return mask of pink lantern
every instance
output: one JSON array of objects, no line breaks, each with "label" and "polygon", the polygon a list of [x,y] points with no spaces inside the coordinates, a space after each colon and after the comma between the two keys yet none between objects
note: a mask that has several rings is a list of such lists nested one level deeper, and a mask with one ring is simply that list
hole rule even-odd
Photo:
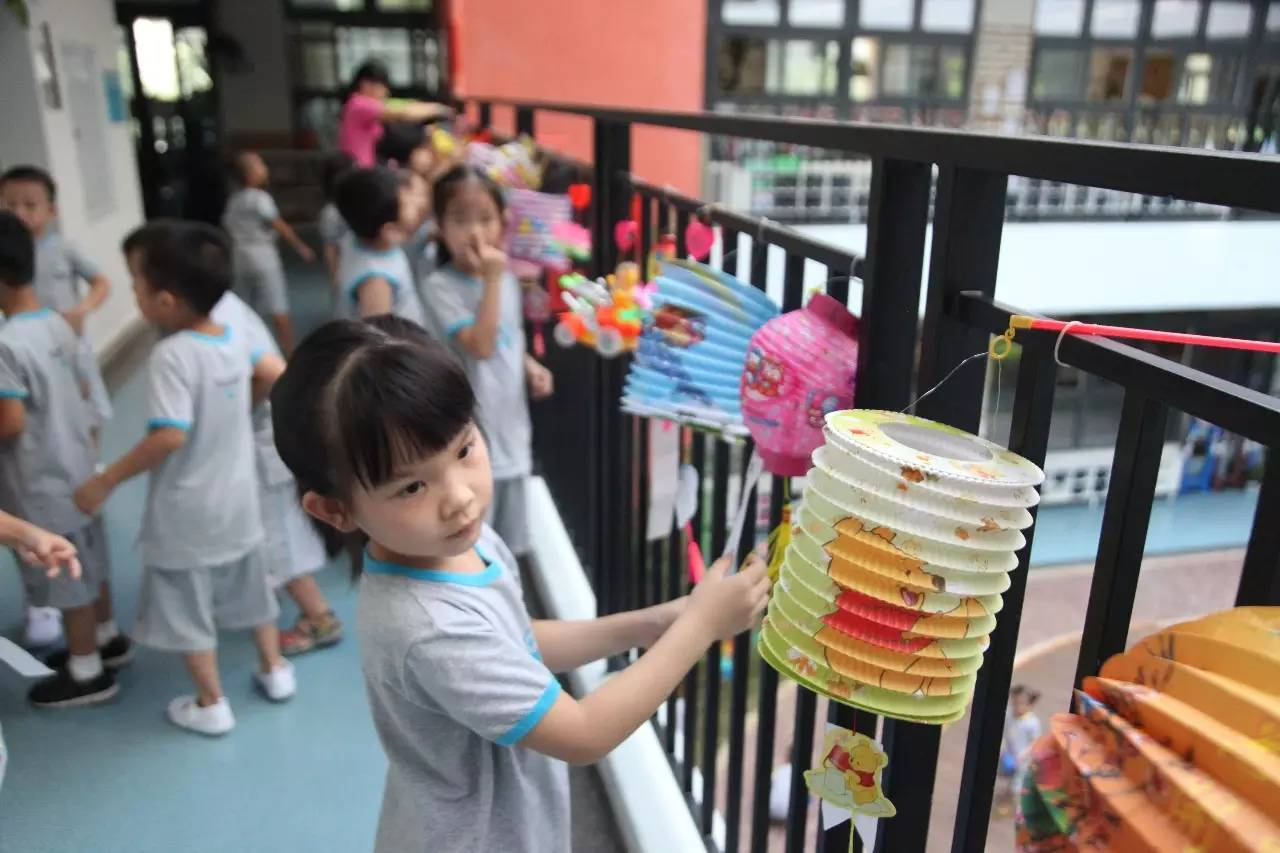
[{"label": "pink lantern", "polygon": [[774,318],[757,330],[751,339],[740,387],[743,417],[768,471],[779,476],[802,476],[809,470],[811,452],[823,443],[824,416],[831,411],[852,408],[858,355],[857,320],[840,302],[824,294],[816,294],[805,308]]}]

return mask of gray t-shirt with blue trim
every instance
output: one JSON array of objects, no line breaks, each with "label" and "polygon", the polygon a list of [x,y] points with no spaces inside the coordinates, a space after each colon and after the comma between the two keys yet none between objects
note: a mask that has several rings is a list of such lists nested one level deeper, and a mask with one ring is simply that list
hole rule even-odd
[{"label": "gray t-shirt with blue trim", "polygon": [[81,302],[80,282],[90,280],[100,274],[99,268],[73,245],[56,232],[48,232],[36,242],[35,275],[32,283],[41,304],[59,313],[66,312]]},{"label": "gray t-shirt with blue trim", "polygon": [[478,851],[561,853],[570,849],[568,769],[564,763],[516,744],[541,721],[561,693],[560,684],[541,661],[523,599],[514,558],[498,536],[486,526],[476,548],[489,567],[479,574],[416,570],[368,559],[360,590],[357,627],[365,681],[375,726],[389,761],[375,853],[472,853]]},{"label": "gray t-shirt with blue trim", "polygon": [[339,291],[335,308],[336,318],[359,319],[358,295],[359,287],[369,278],[383,278],[389,282],[393,292],[391,313],[414,322],[425,327],[425,319],[409,262],[403,250],[398,246],[385,250],[377,250],[364,245],[350,233],[342,240],[337,275]]},{"label": "gray t-shirt with blue trim", "polygon": [[47,308],[11,315],[0,330],[0,398],[21,399],[25,409],[25,427],[17,439],[7,446],[0,446],[0,509],[61,535],[77,532],[92,520],[77,509],[72,497],[75,490],[92,476],[97,458],[89,430],[94,419],[85,395],[88,369],[77,336],[62,316]]},{"label": "gray t-shirt with blue trim", "polygon": [[464,366],[475,393],[477,421],[486,438],[494,479],[500,480],[524,477],[532,472],[532,432],[525,373],[526,342],[523,321],[522,292],[518,280],[508,271],[502,280],[497,339],[493,354],[488,359],[478,359],[458,345],[456,337],[461,330],[473,325],[484,291],[482,280],[461,272],[447,264],[428,277],[423,286],[423,298],[433,316],[435,325],[453,345]]},{"label": "gray t-shirt with blue trim", "polygon": [[149,429],[176,427],[187,432],[186,442],[151,471],[146,509],[140,537],[145,566],[174,570],[216,566],[238,560],[260,544],[263,537],[259,507],[251,410],[251,383],[253,366],[264,353],[254,350],[246,335],[227,325],[221,335],[213,336],[191,331],[173,333],[156,344],[149,359]]}]

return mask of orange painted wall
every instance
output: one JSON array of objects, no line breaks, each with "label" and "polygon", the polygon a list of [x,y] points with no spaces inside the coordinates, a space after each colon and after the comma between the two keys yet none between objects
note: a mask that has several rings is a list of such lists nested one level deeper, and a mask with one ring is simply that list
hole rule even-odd
[{"label": "orange painted wall", "polygon": [[[460,74],[452,81],[460,96],[503,97],[625,107],[680,110],[703,110],[706,24],[706,0],[452,0]],[[699,134],[639,126],[632,131],[632,171],[644,178],[696,196],[700,190],[702,150]],[[544,145],[590,161],[592,151],[590,120],[561,114],[539,113],[535,120],[536,135]],[[510,110],[494,109],[494,126],[509,130],[513,123]]]}]

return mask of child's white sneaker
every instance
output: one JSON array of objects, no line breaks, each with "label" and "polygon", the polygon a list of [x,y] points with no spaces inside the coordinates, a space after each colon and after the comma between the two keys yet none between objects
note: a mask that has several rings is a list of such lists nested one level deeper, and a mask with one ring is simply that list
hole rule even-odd
[{"label": "child's white sneaker", "polygon": [[209,706],[200,706],[195,696],[185,695],[175,698],[169,705],[167,711],[168,720],[177,726],[207,736],[218,736],[226,734],[234,728],[235,720],[229,703],[225,697],[221,697],[217,702]]},{"label": "child's white sneaker", "polygon": [[27,608],[24,636],[25,645],[30,648],[40,648],[53,645],[61,639],[62,633],[61,613],[57,608],[32,606]]},{"label": "child's white sneaker", "polygon": [[255,672],[254,676],[257,687],[264,696],[274,702],[282,702],[292,698],[296,691],[296,680],[294,666],[287,660],[267,673]]}]

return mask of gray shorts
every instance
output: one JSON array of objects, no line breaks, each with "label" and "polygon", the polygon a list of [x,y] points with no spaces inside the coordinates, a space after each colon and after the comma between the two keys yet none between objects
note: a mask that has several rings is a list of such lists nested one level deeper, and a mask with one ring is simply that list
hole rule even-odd
[{"label": "gray shorts", "polygon": [[28,603],[34,606],[54,607],[62,610],[78,608],[93,603],[99,597],[101,584],[110,578],[110,557],[104,522],[100,516],[75,533],[66,534],[66,538],[76,546],[81,567],[81,578],[73,579],[65,570],[54,578],[47,577],[45,569],[30,566],[19,560],[22,579]]},{"label": "gray shorts", "polygon": [[239,292],[248,294],[251,302],[259,312],[270,316],[285,315],[289,313],[287,289],[283,266],[279,253],[274,246],[255,248],[251,251],[236,251],[233,256],[234,287]]},{"label": "gray shorts", "polygon": [[247,629],[274,622],[279,615],[279,608],[269,583],[261,549],[255,549],[243,558],[224,565],[186,569],[163,569],[151,567],[144,568],[137,623],[131,637],[141,644],[164,651],[185,652],[207,651],[216,648],[218,629],[234,630]]},{"label": "gray shorts", "polygon": [[526,493],[527,477],[495,480],[493,497],[487,521],[507,546],[513,556],[520,557],[527,555],[530,550],[528,520],[528,507]]},{"label": "gray shorts", "polygon": [[274,589],[298,577],[316,572],[324,566],[326,559],[323,541],[302,509],[294,481],[290,478],[287,482],[277,485],[261,485],[259,490],[265,536],[263,548],[268,577]]}]

